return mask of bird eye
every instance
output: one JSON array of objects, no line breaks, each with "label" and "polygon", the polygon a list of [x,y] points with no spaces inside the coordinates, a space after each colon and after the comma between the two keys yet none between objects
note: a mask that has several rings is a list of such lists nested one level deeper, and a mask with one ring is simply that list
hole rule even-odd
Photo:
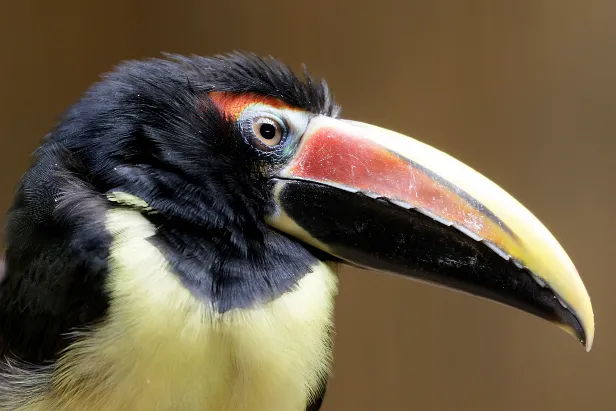
[{"label": "bird eye", "polygon": [[254,134],[259,141],[261,143],[269,147],[273,147],[279,144],[283,136],[283,126],[276,120],[269,117],[258,117],[253,124],[253,130]]}]

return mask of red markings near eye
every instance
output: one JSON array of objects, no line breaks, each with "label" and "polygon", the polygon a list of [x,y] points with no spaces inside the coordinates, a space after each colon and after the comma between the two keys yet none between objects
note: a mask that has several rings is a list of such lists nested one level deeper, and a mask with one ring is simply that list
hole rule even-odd
[{"label": "red markings near eye", "polygon": [[248,107],[255,104],[261,104],[270,106],[279,109],[289,109],[293,108],[281,100],[275,97],[259,95],[255,93],[243,93],[221,92],[209,92],[209,97],[216,106],[221,114],[221,115],[234,121],[238,119],[242,112]]}]

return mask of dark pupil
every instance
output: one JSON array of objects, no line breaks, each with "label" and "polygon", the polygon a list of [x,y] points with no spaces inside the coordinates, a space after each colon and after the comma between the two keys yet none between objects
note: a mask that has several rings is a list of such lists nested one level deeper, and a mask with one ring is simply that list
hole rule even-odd
[{"label": "dark pupil", "polygon": [[265,123],[261,125],[259,130],[262,137],[269,140],[269,139],[273,139],[276,135],[276,128],[273,124]]}]

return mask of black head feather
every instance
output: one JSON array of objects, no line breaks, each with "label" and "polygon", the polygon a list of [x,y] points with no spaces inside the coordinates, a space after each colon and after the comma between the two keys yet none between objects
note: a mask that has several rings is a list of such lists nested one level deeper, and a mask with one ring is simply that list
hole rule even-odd
[{"label": "black head feather", "polygon": [[[187,57],[175,55],[167,55],[170,59],[179,64],[188,72],[194,75],[195,87],[203,91],[223,91],[243,93],[251,93],[278,98],[290,105],[308,111],[333,117],[338,117],[341,108],[335,103],[326,82],[322,80],[316,83],[304,66],[304,81],[297,77],[288,66],[273,58],[261,58],[254,54],[244,53],[233,53],[228,55],[211,58],[197,56]],[[205,85],[200,79],[208,78]],[[189,81],[193,81],[192,75]]]},{"label": "black head feather", "polygon": [[95,321],[104,315],[108,302],[102,286],[106,274],[110,237],[105,228],[105,212],[114,205],[105,196],[112,192],[126,192],[142,199],[158,213],[146,215],[158,229],[154,242],[163,251],[182,280],[195,295],[213,302],[220,311],[266,301],[291,289],[315,261],[315,252],[266,226],[262,218],[270,206],[270,184],[261,171],[272,160],[263,156],[238,136],[238,128],[219,113],[207,96],[211,91],[250,93],[277,98],[289,105],[316,114],[338,116],[339,109],[324,82],[315,82],[308,74],[303,82],[285,65],[273,59],[237,53],[210,58],[169,55],[167,59],[125,62],[95,85],[66,114],[36,152],[36,160],[21,182],[8,217],[6,236],[6,276],[0,287],[0,352],[12,352],[22,359],[35,362],[50,358],[67,343],[63,333]]}]

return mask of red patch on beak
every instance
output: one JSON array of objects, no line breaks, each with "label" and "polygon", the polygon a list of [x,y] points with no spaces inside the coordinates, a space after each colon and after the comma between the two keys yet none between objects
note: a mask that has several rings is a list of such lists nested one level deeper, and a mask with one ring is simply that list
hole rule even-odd
[{"label": "red patch on beak", "polygon": [[392,198],[400,198],[402,193],[408,193],[410,179],[416,171],[405,161],[393,153],[369,141],[342,134],[336,130],[324,128],[318,131],[306,141],[302,150],[298,153],[298,157],[293,163],[291,170],[293,175],[312,180],[330,182]]},{"label": "red patch on beak", "polygon": [[361,137],[361,133],[346,132],[329,127],[323,127],[304,137],[303,145],[288,168],[289,176],[348,188],[392,200],[398,200],[425,211],[445,221],[458,224],[484,239],[489,240],[498,245],[502,245],[502,239],[509,236],[483,212],[477,209],[457,192],[457,187],[442,184],[426,171],[374,142]]}]

